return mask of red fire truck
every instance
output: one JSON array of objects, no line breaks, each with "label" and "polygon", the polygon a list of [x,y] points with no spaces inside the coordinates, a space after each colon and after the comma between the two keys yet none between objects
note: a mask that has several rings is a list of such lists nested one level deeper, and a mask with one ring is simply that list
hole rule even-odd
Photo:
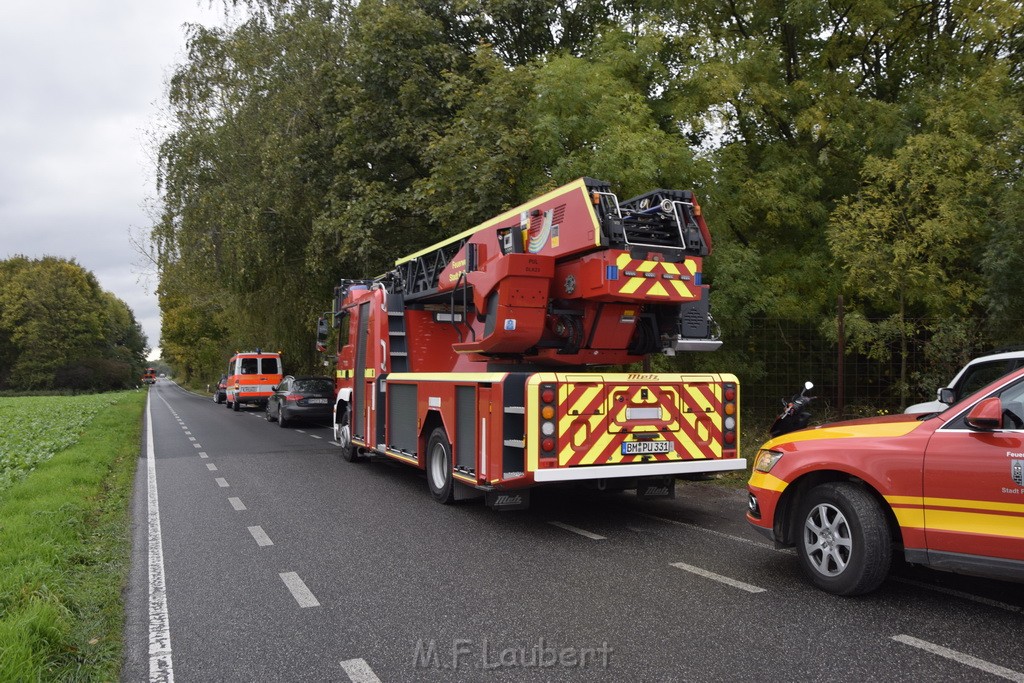
[{"label": "red fire truck", "polygon": [[345,280],[336,288],[332,312],[318,324],[318,345],[323,350],[331,325],[338,330],[334,434],[346,460],[385,456],[426,470],[429,490],[439,502],[482,496],[491,507],[510,509],[528,506],[531,486],[557,482],[589,482],[601,488],[636,489],[639,495],[673,495],[675,476],[745,469],[745,461],[739,457],[739,384],[735,375],[605,371],[608,366],[639,366],[651,354],[718,349],[702,275],[702,258],[711,252],[711,238],[694,195],[688,191],[656,190],[620,203],[607,183],[583,177],[444,241],[398,260],[395,269],[373,280]]}]

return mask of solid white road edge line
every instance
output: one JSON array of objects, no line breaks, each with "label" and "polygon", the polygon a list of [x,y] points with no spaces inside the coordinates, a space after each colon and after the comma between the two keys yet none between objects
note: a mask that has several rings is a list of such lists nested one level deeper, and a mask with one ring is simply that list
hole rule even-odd
[{"label": "solid white road edge line", "polygon": [[283,572],[278,574],[301,608],[316,607],[321,605],[296,572]]},{"label": "solid white road edge line", "polygon": [[760,593],[767,592],[766,589],[723,576],[695,566],[679,562],[681,563],[671,563],[672,566],[697,575],[740,589],[750,593]]},{"label": "solid white road edge line", "polygon": [[153,436],[151,405],[151,393],[147,398],[146,414],[148,513],[148,570],[149,592],[149,680],[153,683],[162,682],[173,683],[173,671],[166,589],[155,462],[155,450]]},{"label": "solid white road edge line", "polygon": [[361,659],[353,659],[340,662],[340,665],[352,683],[382,683],[365,660]]},{"label": "solid white road edge line", "polygon": [[592,540],[605,540],[606,537],[565,523],[557,521],[550,521],[547,523],[570,532],[583,536]]},{"label": "solid white road edge line", "polygon": [[1024,683],[1024,674],[951,649],[903,634],[892,636],[892,640],[933,653],[937,655],[1008,680],[1020,683]]}]

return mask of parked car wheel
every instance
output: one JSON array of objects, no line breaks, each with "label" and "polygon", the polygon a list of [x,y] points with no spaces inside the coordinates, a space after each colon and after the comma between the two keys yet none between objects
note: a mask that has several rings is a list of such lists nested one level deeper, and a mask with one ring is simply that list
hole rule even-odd
[{"label": "parked car wheel", "polygon": [[265,408],[265,420],[268,422],[274,422],[277,418],[273,414],[270,403],[268,403]]},{"label": "parked car wheel", "polygon": [[862,487],[848,482],[834,482],[820,485],[811,490],[804,501],[797,519],[800,525],[796,548],[802,567],[811,581],[820,588],[837,595],[859,595],[875,589],[886,579],[892,560],[891,531],[878,504]]},{"label": "parked car wheel", "polygon": [[277,418],[278,426],[282,428],[286,427],[290,424],[290,420],[286,417],[283,406],[278,406]]}]

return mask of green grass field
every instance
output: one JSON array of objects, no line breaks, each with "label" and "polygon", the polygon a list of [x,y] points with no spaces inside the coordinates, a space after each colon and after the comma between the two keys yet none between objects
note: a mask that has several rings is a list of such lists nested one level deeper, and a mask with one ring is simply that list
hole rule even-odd
[{"label": "green grass field", "polygon": [[120,674],[124,609],[121,595],[130,566],[130,504],[134,474],[138,456],[146,392],[124,392],[91,396],[0,398],[0,681],[45,680],[115,681]]}]

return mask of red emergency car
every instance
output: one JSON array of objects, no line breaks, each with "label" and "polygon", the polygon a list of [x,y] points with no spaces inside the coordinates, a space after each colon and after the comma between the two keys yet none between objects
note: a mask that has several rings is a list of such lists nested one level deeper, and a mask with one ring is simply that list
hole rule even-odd
[{"label": "red emergency car", "polygon": [[1024,582],[1024,369],[1008,374],[942,412],[923,415],[895,415],[828,424],[783,435],[764,444],[757,455],[750,480],[747,519],[754,527],[783,546],[794,546],[805,573],[816,586],[839,595],[855,595],[873,591],[887,576],[894,551],[903,553],[907,561],[937,569]]}]

